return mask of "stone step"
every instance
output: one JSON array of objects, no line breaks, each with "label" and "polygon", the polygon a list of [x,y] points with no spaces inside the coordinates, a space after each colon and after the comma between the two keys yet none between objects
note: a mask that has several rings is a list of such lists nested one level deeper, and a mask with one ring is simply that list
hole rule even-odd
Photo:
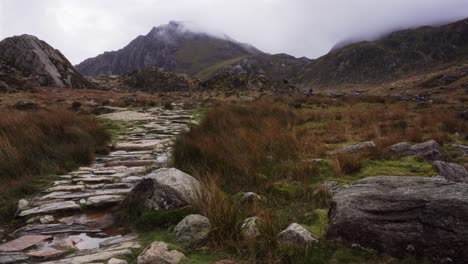
[{"label": "stone step", "polygon": [[80,208],[81,207],[74,202],[70,201],[66,201],[64,202],[59,202],[55,203],[47,204],[22,211],[19,214],[19,216],[25,216],[35,214],[53,213],[54,212],[68,210],[79,210]]}]

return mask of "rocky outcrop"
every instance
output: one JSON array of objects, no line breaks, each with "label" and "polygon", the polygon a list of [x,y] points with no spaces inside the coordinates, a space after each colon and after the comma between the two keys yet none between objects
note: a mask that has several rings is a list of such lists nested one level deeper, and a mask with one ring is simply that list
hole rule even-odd
[{"label": "rocky outcrop", "polygon": [[129,91],[135,91],[135,90],[147,92],[183,92],[196,91],[200,89],[200,81],[185,74],[168,71],[161,68],[145,68],[143,69],[139,69],[123,75],[103,75],[88,77],[88,79],[101,89],[106,90]]},{"label": "rocky outcrop", "polygon": [[137,259],[137,264],[176,264],[180,262],[185,256],[184,254],[176,250],[169,250],[167,244],[163,242],[155,241],[139,255]]},{"label": "rocky outcrop", "polygon": [[332,153],[347,153],[347,154],[351,153],[355,153],[367,150],[375,149],[376,145],[373,141],[367,141],[365,142],[364,142],[348,146],[342,148]]},{"label": "rocky outcrop", "polygon": [[364,179],[339,188],[335,193],[329,215],[329,228],[327,232],[327,238],[341,240],[367,248],[374,249],[398,257],[409,255],[428,258],[437,263],[465,263],[468,258],[468,205],[468,184],[451,182],[438,178],[430,178],[395,176],[378,176]]},{"label": "rocky outcrop", "polygon": [[437,161],[432,164],[437,168],[437,169],[442,177],[450,181],[468,183],[468,173],[466,169],[462,166],[457,164],[444,162],[440,161]]},{"label": "rocky outcrop", "polygon": [[11,86],[19,87],[28,84],[38,86],[72,87],[77,88],[90,87],[91,85],[84,77],[79,74],[63,54],[35,36],[27,35],[8,37],[0,42],[0,80]]},{"label": "rocky outcrop", "polygon": [[279,233],[277,237],[277,240],[285,244],[300,246],[306,246],[310,244],[317,243],[318,241],[317,239],[313,237],[311,233],[306,229],[300,225],[296,223],[294,223],[290,225],[286,229]]},{"label": "rocky outcrop", "polygon": [[444,155],[443,154],[443,150],[441,146],[434,140],[412,145],[406,142],[402,142],[391,146],[389,148],[390,153],[396,157],[402,157],[411,156],[424,159],[430,161],[442,160]]},{"label": "rocky outcrop", "polygon": [[277,81],[273,81],[270,77],[263,75],[258,75],[247,73],[242,73],[226,71],[222,71],[205,81],[201,85],[204,89],[213,90],[222,90],[226,91],[235,90],[261,90],[272,91],[279,94],[284,93],[292,94],[299,93],[299,91],[296,86],[288,84],[287,82]]},{"label": "rocky outcrop", "polygon": [[115,75],[119,75],[131,72],[135,70],[154,67],[186,74],[192,75],[204,69],[224,61],[248,55],[260,53],[259,51],[251,46],[237,42],[228,38],[223,38],[191,30],[189,26],[183,23],[173,21],[168,24],[153,28],[147,35],[139,36],[128,44],[127,46],[119,50],[105,53],[93,58],[87,59],[75,67],[83,74],[90,76],[102,74]]},{"label": "rocky outcrop", "polygon": [[199,191],[200,185],[196,179],[189,175],[181,171],[174,168],[161,168],[146,176],[139,182],[127,196],[123,203],[123,207],[127,208],[136,213],[146,210],[171,210],[184,207],[190,204]]},{"label": "rocky outcrop", "polygon": [[211,230],[211,224],[208,218],[204,216],[193,214],[195,215],[190,215],[186,217],[180,222],[178,224],[174,229],[176,237],[176,241],[186,246],[190,247],[199,245],[206,241]]}]

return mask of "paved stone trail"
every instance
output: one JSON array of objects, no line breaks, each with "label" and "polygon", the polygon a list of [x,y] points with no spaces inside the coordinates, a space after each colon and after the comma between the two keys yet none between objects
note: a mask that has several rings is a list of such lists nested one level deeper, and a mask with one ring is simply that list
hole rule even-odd
[{"label": "paved stone trail", "polygon": [[141,247],[136,234],[129,234],[127,228],[116,223],[114,216],[115,208],[132,188],[145,174],[149,166],[159,167],[164,166],[170,154],[173,141],[176,135],[187,129],[193,117],[178,104],[172,111],[159,108],[136,111],[123,110],[100,116],[124,123],[128,128],[127,133],[119,138],[114,151],[106,156],[99,156],[91,167],[82,167],[77,170],[62,176],[40,195],[28,201],[20,201],[18,217],[27,219],[28,224],[12,233],[10,241],[0,245],[0,263],[65,263],[69,264],[80,263],[104,263],[111,258],[130,254],[132,249]]}]

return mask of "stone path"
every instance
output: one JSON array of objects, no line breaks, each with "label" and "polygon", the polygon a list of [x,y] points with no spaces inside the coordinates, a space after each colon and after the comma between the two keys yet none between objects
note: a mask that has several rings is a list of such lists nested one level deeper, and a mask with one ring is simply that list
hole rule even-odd
[{"label": "stone path", "polygon": [[63,175],[40,195],[28,201],[24,200],[20,201],[18,217],[26,219],[26,225],[10,234],[9,241],[0,245],[0,264],[7,263],[106,263],[110,258],[131,254],[131,249],[141,247],[135,234],[128,233],[127,228],[116,223],[114,216],[116,207],[150,168],[164,167],[171,153],[171,149],[175,136],[187,129],[189,123],[193,122],[191,115],[182,109],[180,105],[176,105],[173,111],[158,108],[136,111],[123,110],[100,116],[116,121],[120,121],[128,127],[128,132],[119,138],[114,151],[108,155],[98,157],[93,165]]}]

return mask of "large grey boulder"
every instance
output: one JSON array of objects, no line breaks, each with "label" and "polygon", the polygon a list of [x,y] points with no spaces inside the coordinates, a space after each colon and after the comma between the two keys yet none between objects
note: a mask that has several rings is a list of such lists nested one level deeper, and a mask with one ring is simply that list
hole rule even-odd
[{"label": "large grey boulder", "polygon": [[404,157],[411,156],[415,157],[422,158],[429,161],[442,160],[444,155],[443,154],[443,150],[441,146],[434,140],[412,145],[406,142],[402,142],[391,146],[389,148],[390,153],[398,157]]},{"label": "large grey boulder", "polygon": [[463,182],[468,183],[468,173],[466,169],[462,166],[454,163],[450,163],[439,161],[437,161],[432,164],[437,168],[437,169],[442,177],[450,181],[459,182]]},{"label": "large grey boulder", "polygon": [[209,234],[211,230],[211,224],[208,218],[201,215],[194,214],[186,217],[180,222],[178,224],[174,229],[176,237],[176,241],[186,246],[196,246],[202,244],[207,239]]},{"label": "large grey boulder", "polygon": [[431,178],[396,176],[377,176],[364,179],[339,188],[334,195],[332,205],[329,212],[329,228],[327,232],[327,238],[346,241],[350,243],[373,249],[398,257],[409,255],[428,258],[437,263],[445,262],[450,259],[452,263],[465,263],[468,258],[468,198],[468,184],[452,182],[437,177]]},{"label": "large grey boulder", "polygon": [[180,262],[185,256],[184,254],[176,250],[169,250],[167,244],[163,242],[155,241],[148,247],[138,256],[137,261],[138,264],[176,264]]},{"label": "large grey boulder", "polygon": [[189,205],[196,196],[200,189],[200,183],[193,177],[181,171],[174,168],[161,168],[145,176],[132,190],[127,196],[123,202],[123,206],[133,211],[140,212],[146,210],[171,210],[181,208]]},{"label": "large grey boulder", "polygon": [[290,225],[286,229],[279,233],[277,237],[278,241],[287,244],[301,246],[301,245],[306,246],[310,244],[317,243],[318,241],[309,231],[302,226],[296,223],[294,223]]}]

